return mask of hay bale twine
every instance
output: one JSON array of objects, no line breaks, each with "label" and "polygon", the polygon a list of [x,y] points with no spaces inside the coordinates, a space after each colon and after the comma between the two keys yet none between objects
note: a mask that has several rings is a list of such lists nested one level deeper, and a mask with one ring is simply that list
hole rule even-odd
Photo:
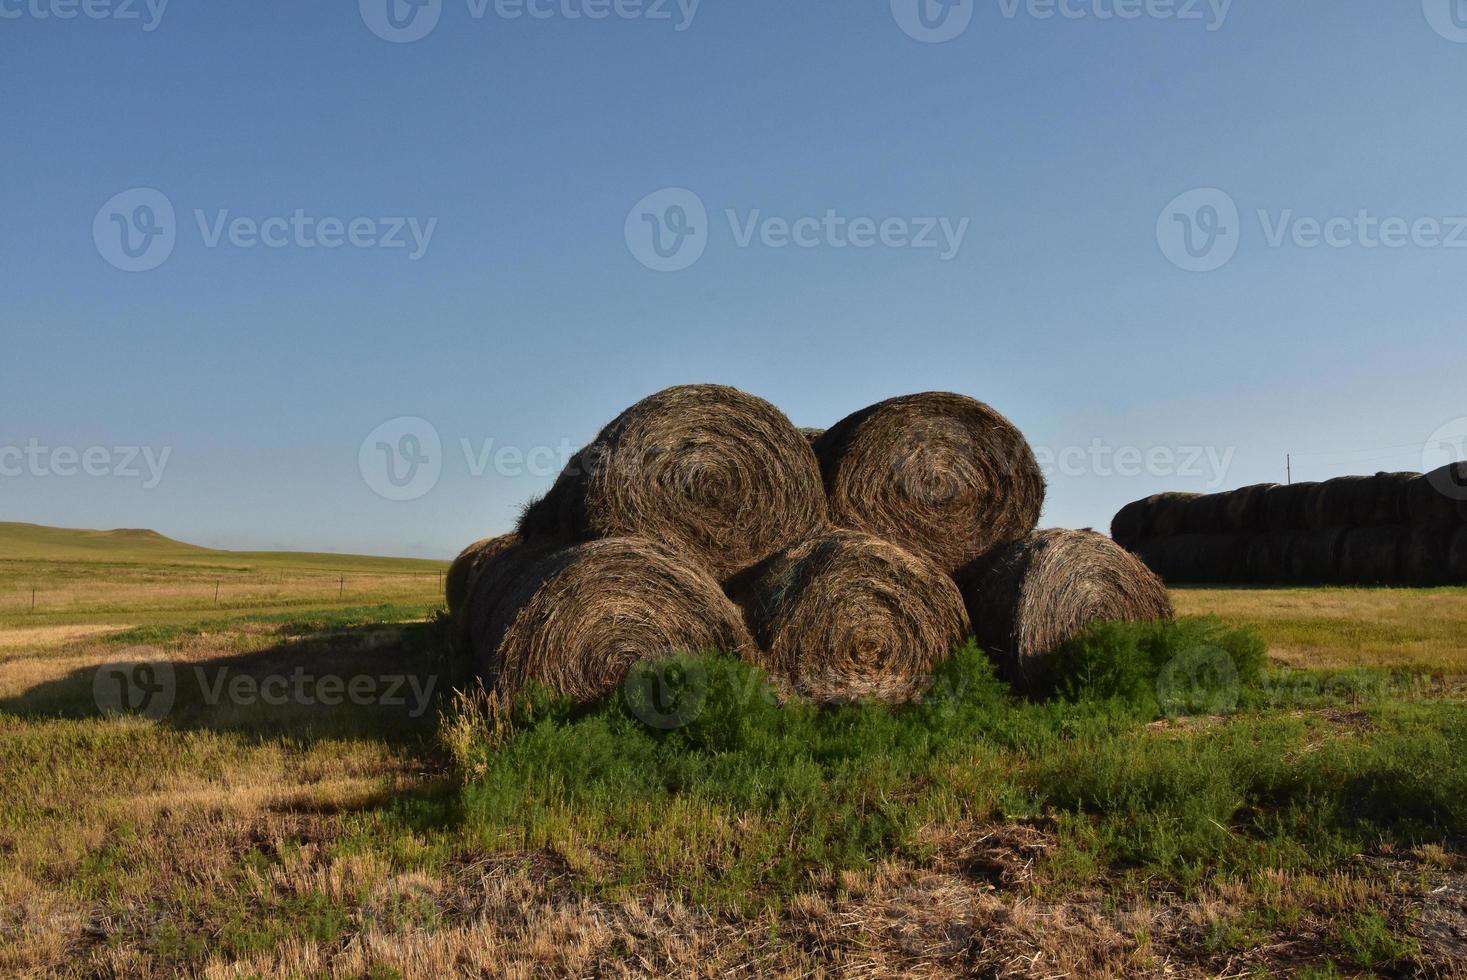
[{"label": "hay bale twine", "polygon": [[1451,580],[1449,565],[1449,555],[1454,535],[1451,530],[1440,526],[1404,526],[1401,531],[1401,580],[1404,584],[1420,587],[1430,587],[1448,584]]},{"label": "hay bale twine", "polygon": [[1042,657],[1075,637],[1094,621],[1170,619],[1174,613],[1165,585],[1142,561],[1104,536],[1089,531],[1049,530],[1036,532],[960,572],[957,577],[980,643],[1006,674],[1021,687],[1033,687],[1042,673]]},{"label": "hay bale twine", "polygon": [[1467,462],[1457,462],[1411,479],[1406,489],[1406,517],[1410,523],[1422,526],[1462,524],[1467,521]]},{"label": "hay bale twine", "polygon": [[1150,509],[1149,523],[1144,533],[1145,537],[1167,537],[1183,533],[1186,518],[1191,502],[1202,495],[1195,493],[1170,492],[1157,495]]},{"label": "hay bale twine", "polygon": [[1225,529],[1237,532],[1261,532],[1267,529],[1266,510],[1267,494],[1278,485],[1274,484],[1259,484],[1240,488],[1224,495],[1223,512],[1223,521]]},{"label": "hay bale twine", "polygon": [[1305,507],[1306,525],[1313,530],[1321,530],[1331,528],[1345,528],[1353,526],[1354,502],[1358,493],[1358,486],[1368,478],[1360,476],[1344,476],[1325,481],[1317,485],[1308,497]]},{"label": "hay bale twine", "polygon": [[1356,526],[1373,526],[1403,524],[1407,518],[1407,495],[1409,486],[1419,474],[1403,472],[1382,472],[1366,478],[1355,486],[1352,513],[1352,523]]},{"label": "hay bale twine", "polygon": [[756,652],[740,612],[696,560],[648,539],[607,538],[533,555],[489,616],[475,616],[472,640],[480,674],[488,688],[511,696],[533,680],[580,703],[594,702],[614,689],[636,662],[680,652],[725,651],[751,658]]},{"label": "hay bale twine", "polygon": [[1295,545],[1297,554],[1293,559],[1301,570],[1300,583],[1314,585],[1338,584],[1343,580],[1340,562],[1340,555],[1345,529],[1337,528],[1301,532],[1297,537]]},{"label": "hay bale twine", "polygon": [[835,524],[885,538],[951,572],[997,547],[1027,535],[1037,523],[1046,484],[1031,447],[1016,427],[991,407],[961,394],[932,392],[895,398],[871,406],[841,420],[814,443]]},{"label": "hay bale twine", "polygon": [[872,700],[892,703],[908,701],[925,692],[934,668],[972,633],[963,601],[953,580],[937,566],[895,544],[863,532],[836,530],[813,537],[769,559],[734,595],[746,614],[765,666],[797,693],[824,704]]},{"label": "hay bale twine", "polygon": [[826,504],[818,466],[808,442],[778,409],[761,399],[725,385],[690,385],[666,389],[631,406],[603,429],[592,443],[575,455],[548,494],[527,508],[519,529],[527,537],[570,543],[613,537],[641,537],[658,541],[703,563],[721,582],[811,534],[826,524]]},{"label": "hay bale twine", "polygon": [[1308,528],[1306,513],[1308,501],[1318,485],[1314,481],[1294,484],[1272,486],[1266,491],[1264,502],[1264,523],[1267,531],[1300,531]]},{"label": "hay bale twine", "polygon": [[1340,580],[1346,584],[1371,586],[1399,584],[1400,579],[1402,532],[1396,525],[1349,529],[1344,535],[1340,553]]}]

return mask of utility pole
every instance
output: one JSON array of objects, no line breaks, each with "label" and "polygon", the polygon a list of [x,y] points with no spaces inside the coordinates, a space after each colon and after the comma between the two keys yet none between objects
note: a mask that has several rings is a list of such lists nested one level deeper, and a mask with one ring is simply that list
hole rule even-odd
[{"label": "utility pole", "polygon": [[1291,454],[1286,454],[1286,480],[1288,484],[1292,484]]}]

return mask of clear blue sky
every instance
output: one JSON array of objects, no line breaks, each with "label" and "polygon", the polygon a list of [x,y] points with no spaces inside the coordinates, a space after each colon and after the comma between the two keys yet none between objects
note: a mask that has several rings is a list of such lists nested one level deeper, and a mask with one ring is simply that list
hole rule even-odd
[{"label": "clear blue sky", "polygon": [[[1467,352],[1467,251],[1417,236],[1400,248],[1368,247],[1354,217],[1411,221],[1467,216],[1461,95],[1467,83],[1467,35],[1434,0],[1237,0],[1225,12],[1198,3],[1201,18],[1102,18],[1119,0],[1069,0],[1070,18],[1015,0],[966,0],[971,23],[951,41],[928,44],[906,0],[702,0],[694,15],[582,17],[597,1],[561,0],[515,20],[471,0],[445,0],[425,37],[397,44],[370,0],[170,2],[159,20],[138,0],[139,20],[47,17],[67,0],[0,0],[0,112],[5,138],[0,454],[0,519],[91,527],[146,526],[201,544],[448,556],[473,537],[502,530],[551,477],[506,462],[475,475],[461,448],[580,445],[624,405],[668,384],[715,380],[771,399],[801,425],[825,425],[870,402],[909,390],[954,389],[992,403],[1056,458],[1045,524],[1105,527],[1119,504],[1151,492],[1282,479],[1288,450],[1298,479],[1421,466],[1423,442],[1467,411],[1461,372]],[[436,222],[426,249],[340,246],[209,244],[220,212],[261,222],[297,212],[387,232],[393,216]],[[442,441],[437,483],[408,501],[374,492],[368,433],[397,416],[427,419]],[[687,188],[706,209],[701,258],[679,272],[652,271],[637,258],[638,201],[664,188]],[[835,247],[841,234],[803,227],[811,247],[777,247],[778,224],[739,242],[753,211],[761,218],[863,218],[915,236],[926,218],[968,223],[959,248]],[[1195,188],[1221,188],[1238,209],[1232,260],[1208,273],[1179,268],[1168,202]],[[152,271],[128,272],[108,230],[153,229],[163,216],[108,202],[132,188],[156,188],[176,211],[173,251]],[[1210,447],[1230,463],[1121,475],[1076,454],[1097,441],[1104,449]],[[116,447],[169,452],[155,487],[140,456],[133,478]],[[1308,248],[1309,220],[1344,217],[1335,245]],[[55,448],[104,448],[86,475]],[[1277,248],[1267,232],[1288,220]]]}]

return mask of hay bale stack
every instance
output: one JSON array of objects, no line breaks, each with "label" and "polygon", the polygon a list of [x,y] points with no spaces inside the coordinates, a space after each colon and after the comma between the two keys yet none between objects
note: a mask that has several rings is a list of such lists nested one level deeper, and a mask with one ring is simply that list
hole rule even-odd
[{"label": "hay bale stack", "polygon": [[1171,619],[1173,610],[1167,588],[1139,559],[1100,534],[1083,531],[1051,530],[1036,532],[963,570],[957,577],[980,643],[1015,682],[1031,687],[1042,672],[1041,657],[1070,640],[1096,620]]},{"label": "hay bale stack", "polygon": [[744,609],[767,668],[799,694],[825,704],[865,700],[904,702],[924,693],[933,669],[971,634],[962,596],[950,577],[932,563],[880,538],[857,531],[838,530],[815,536],[775,556],[756,571],[734,596]]},{"label": "hay bale stack", "polygon": [[1407,495],[1409,486],[1419,474],[1402,472],[1390,473],[1381,472],[1367,478],[1355,487],[1352,514],[1352,525],[1362,527],[1401,524],[1407,520]]},{"label": "hay bale stack", "polygon": [[1321,530],[1331,528],[1346,528],[1352,526],[1354,507],[1359,485],[1369,478],[1361,476],[1348,476],[1328,480],[1316,485],[1305,502],[1305,523],[1310,530]]},{"label": "hay bale stack", "polygon": [[1251,533],[1265,531],[1268,526],[1266,518],[1266,503],[1269,492],[1275,488],[1277,484],[1258,484],[1244,487],[1223,495],[1225,499],[1223,506],[1223,522],[1225,530]]},{"label": "hay bale stack", "polygon": [[841,420],[814,443],[835,524],[885,538],[951,572],[991,550],[1029,534],[1037,524],[1046,485],[1032,450],[1020,431],[991,407],[962,395],[934,392],[894,398],[871,406]]},{"label": "hay bale stack", "polygon": [[1340,551],[1339,568],[1341,582],[1356,585],[1396,585],[1401,579],[1401,557],[1402,531],[1396,525],[1349,529],[1344,535]]},{"label": "hay bale stack", "polygon": [[1267,531],[1298,531],[1308,528],[1307,515],[1308,501],[1319,485],[1316,481],[1284,485],[1274,485],[1266,491],[1264,502],[1264,521]]},{"label": "hay bale stack", "polygon": [[475,615],[471,637],[481,676],[489,689],[511,695],[532,680],[584,704],[613,691],[636,662],[677,652],[726,651],[752,658],[756,652],[739,610],[695,560],[647,539],[607,538],[539,554],[521,568],[516,580],[488,615]]},{"label": "hay bale stack", "polygon": [[611,537],[640,537],[659,541],[701,563],[721,582],[813,533],[826,523],[826,503],[816,460],[808,442],[780,411],[764,400],[726,386],[692,385],[666,389],[626,409],[573,458],[549,493],[527,509],[519,528],[524,537],[571,543]]},{"label": "hay bale stack", "polygon": [[1422,526],[1443,526],[1467,523],[1467,462],[1457,462],[1412,479],[1406,489],[1406,517],[1411,524]]}]

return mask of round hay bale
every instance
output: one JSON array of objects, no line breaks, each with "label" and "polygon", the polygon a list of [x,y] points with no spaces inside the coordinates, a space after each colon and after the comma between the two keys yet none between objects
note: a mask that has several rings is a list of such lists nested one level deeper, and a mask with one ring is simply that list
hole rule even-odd
[{"label": "round hay bale", "polygon": [[1112,539],[1124,547],[1131,548],[1143,540],[1147,536],[1151,513],[1161,495],[1152,496],[1126,504],[1113,517],[1110,530]]},{"label": "round hay bale", "polygon": [[1458,585],[1467,584],[1467,526],[1456,530],[1451,539],[1451,543],[1448,549],[1446,567],[1446,584]]},{"label": "round hay bale", "polygon": [[1347,528],[1353,526],[1354,502],[1359,492],[1359,486],[1368,478],[1360,476],[1344,476],[1325,481],[1316,486],[1307,499],[1305,507],[1306,525],[1312,530],[1321,530],[1331,528]]},{"label": "round hay bale", "polygon": [[1220,584],[1242,583],[1248,581],[1248,554],[1252,536],[1232,533],[1217,533],[1194,536],[1188,553],[1183,560],[1188,570],[1188,579],[1195,583]]},{"label": "round hay bale", "polygon": [[461,621],[466,611],[478,571],[484,562],[491,561],[500,554],[519,545],[522,541],[517,532],[479,540],[465,548],[452,562],[445,576],[445,596],[448,612],[455,621]]},{"label": "round hay bale", "polygon": [[1345,584],[1369,586],[1398,584],[1401,579],[1401,557],[1402,531],[1396,525],[1350,529],[1345,533],[1340,552],[1340,579]]},{"label": "round hay bale", "polygon": [[1318,485],[1315,481],[1284,485],[1274,485],[1266,491],[1264,499],[1264,524],[1266,529],[1272,531],[1298,531],[1308,529],[1306,512],[1308,501]]},{"label": "round hay bale", "polygon": [[838,530],[815,536],[773,557],[737,595],[769,670],[800,694],[823,704],[859,701],[905,702],[924,694],[934,668],[972,633],[963,600],[951,577],[930,562],[890,542],[861,532]]},{"label": "round hay bale", "polygon": [[1042,673],[1042,657],[1075,637],[1094,621],[1170,619],[1174,615],[1169,593],[1159,578],[1135,556],[1102,535],[1086,531],[1050,530],[1035,532],[960,574],[958,580],[980,643],[1012,680],[1024,687],[1032,687]]},{"label": "round hay bale", "polygon": [[1149,522],[1143,534],[1144,537],[1167,537],[1183,533],[1186,518],[1191,502],[1202,495],[1195,493],[1170,492],[1157,495],[1149,510]]},{"label": "round hay bale", "polygon": [[751,658],[756,652],[739,610],[695,560],[647,539],[607,538],[533,555],[488,616],[475,615],[472,640],[481,676],[489,689],[511,695],[533,680],[582,704],[597,700],[620,684],[629,668],[641,660],[682,652],[724,651]]},{"label": "round hay bale", "polygon": [[1217,493],[1198,496],[1188,501],[1184,514],[1182,531],[1189,534],[1218,534],[1227,531],[1226,509],[1229,494]]},{"label": "round hay bale", "polygon": [[1274,484],[1259,484],[1244,487],[1224,494],[1223,513],[1224,529],[1239,532],[1260,532],[1267,529],[1266,510],[1267,494],[1278,485]]},{"label": "round hay bale", "polygon": [[1430,587],[1448,584],[1451,580],[1449,565],[1449,557],[1453,536],[1451,530],[1438,526],[1406,526],[1401,529],[1401,581],[1405,584],[1418,587]]},{"label": "round hay bale", "polygon": [[859,411],[839,422],[814,443],[835,524],[885,538],[951,572],[997,547],[1027,535],[1036,525],[1044,497],[1045,481],[1030,446],[1016,427],[989,406],[959,394],[934,392],[893,398]]},{"label": "round hay bale", "polygon": [[690,385],[667,389],[630,406],[573,458],[548,495],[528,507],[519,527],[524,537],[571,543],[611,537],[641,537],[658,541],[701,562],[722,582],[825,526],[827,514],[819,469],[809,443],[781,412],[768,402],[733,388],[714,385]]},{"label": "round hay bale", "polygon": [[1407,495],[1410,484],[1419,474],[1402,472],[1390,473],[1381,472],[1367,478],[1355,487],[1352,512],[1352,521],[1355,526],[1374,526],[1403,524],[1407,518]]},{"label": "round hay bale", "polygon": [[1411,480],[1406,489],[1406,517],[1411,524],[1423,526],[1460,524],[1467,521],[1467,461],[1444,466]]},{"label": "round hay bale", "polygon": [[1314,531],[1301,532],[1295,539],[1295,553],[1291,560],[1296,562],[1301,572],[1299,580],[1301,584],[1322,585],[1339,583],[1343,580],[1340,562],[1340,553],[1345,530],[1340,528],[1331,528]]}]

